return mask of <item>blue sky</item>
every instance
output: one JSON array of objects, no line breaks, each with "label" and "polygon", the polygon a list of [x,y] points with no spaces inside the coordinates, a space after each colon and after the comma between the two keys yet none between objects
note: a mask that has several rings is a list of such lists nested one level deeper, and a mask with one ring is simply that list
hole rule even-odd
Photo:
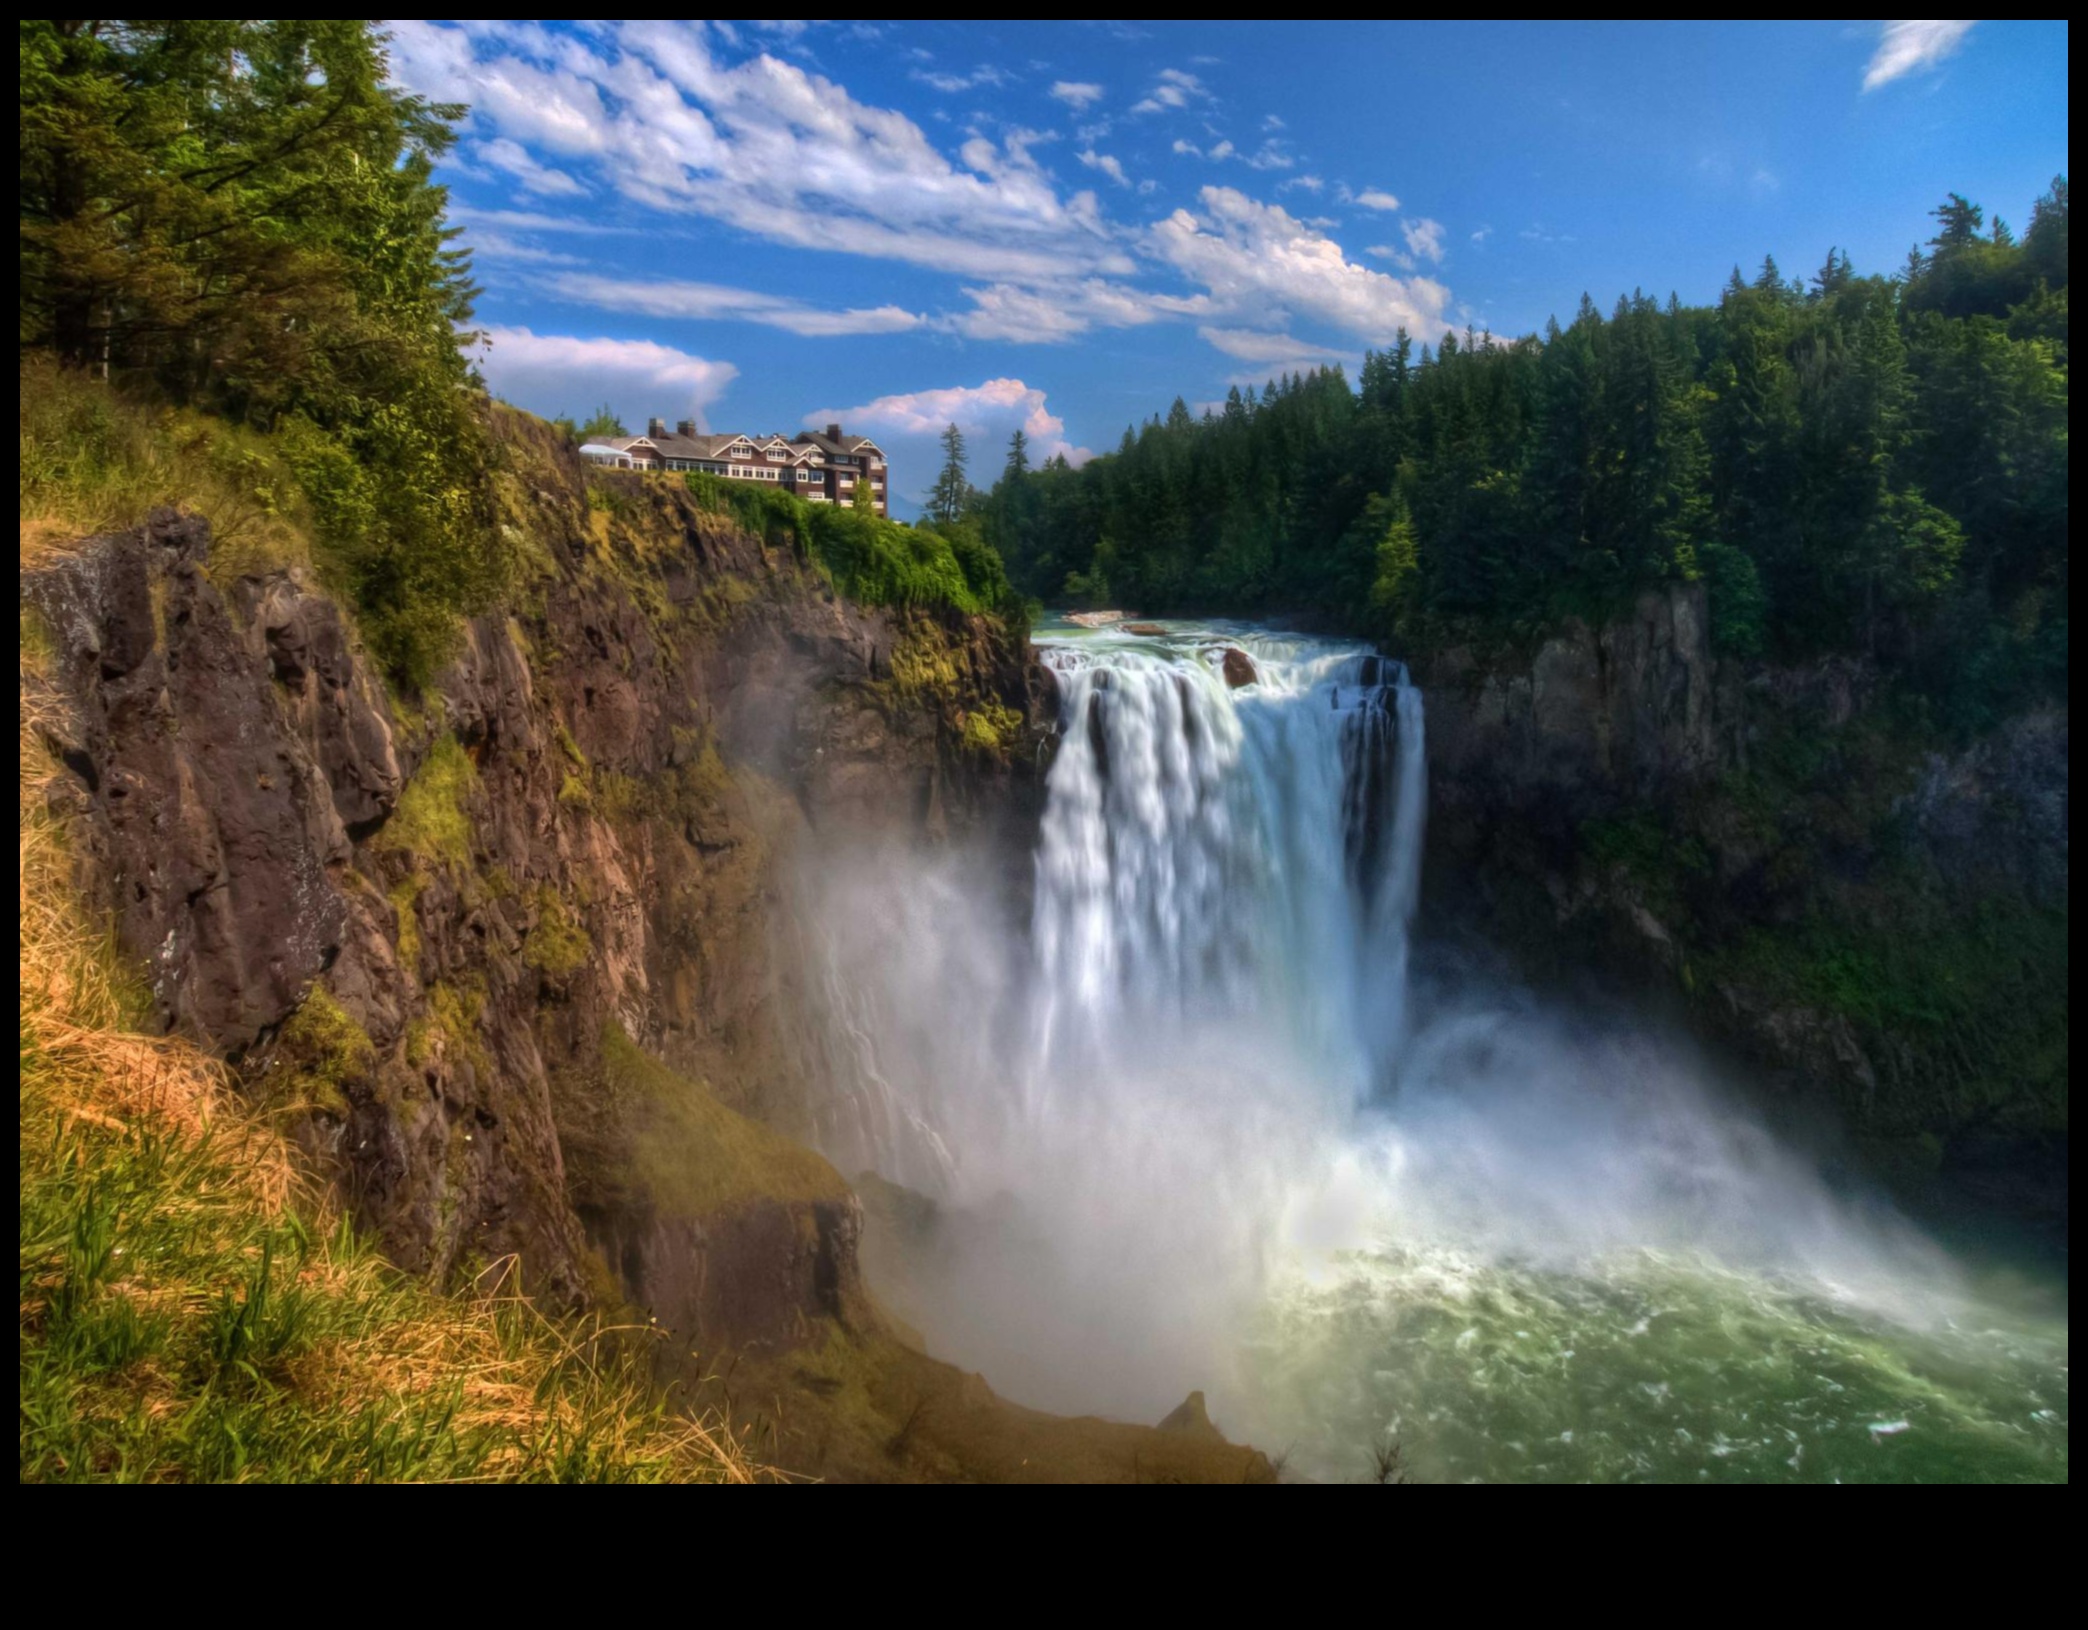
[{"label": "blue sky", "polygon": [[1961,191],[2021,227],[2031,200],[2067,162],[2065,23],[1485,24],[1197,24],[393,23],[393,76],[407,87],[473,108],[444,174],[482,282],[488,382],[503,396],[550,416],[611,402],[634,427],[651,414],[758,432],[841,419],[887,446],[902,514],[933,480],[933,432],[954,418],[974,439],[974,479],[989,480],[1016,425],[1042,450],[1083,458],[1180,394],[1194,405],[1289,368],[1356,360],[1403,325],[1423,341],[1471,324],[1504,335],[1530,333],[1589,291],[1604,308],[1630,288],[1708,301],[1731,267],[1774,253],[1787,273],[1812,270],[1838,244],[1866,271],[1896,268],[1945,191]]}]

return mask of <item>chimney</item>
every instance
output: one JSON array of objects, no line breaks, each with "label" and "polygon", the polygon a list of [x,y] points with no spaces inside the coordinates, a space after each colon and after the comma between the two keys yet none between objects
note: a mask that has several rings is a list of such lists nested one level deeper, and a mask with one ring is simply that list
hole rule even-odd
[{"label": "chimney", "polygon": [[677,434],[685,438],[692,438],[695,434],[695,422],[689,418],[677,422],[676,430]]},{"label": "chimney", "polygon": [[842,438],[842,426],[837,423],[831,423],[826,426],[825,434],[828,438],[837,442]]},{"label": "chimney", "polygon": [[665,423],[663,419],[654,416],[648,420],[648,436],[652,438],[661,437],[665,432]]}]

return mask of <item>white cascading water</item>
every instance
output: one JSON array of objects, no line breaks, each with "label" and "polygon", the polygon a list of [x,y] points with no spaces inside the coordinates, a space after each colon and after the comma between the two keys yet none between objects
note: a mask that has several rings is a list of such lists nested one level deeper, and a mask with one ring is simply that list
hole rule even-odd
[{"label": "white cascading water", "polygon": [[[1426,803],[1424,702],[1400,665],[1363,647],[1220,625],[1171,624],[1162,636],[1056,628],[1038,640],[1061,691],[1061,739],[1049,773],[1028,924],[1003,920],[988,861],[959,854],[844,857],[813,873],[816,1062],[833,1089],[821,1136],[835,1158],[933,1196],[941,1219],[929,1237],[871,1251],[877,1287],[945,1353],[1024,1403],[1152,1419],[1201,1386],[1228,1427],[1265,1443],[1296,1443],[1303,1470],[1343,1478],[1390,1432],[1428,1476],[1551,1477],[1878,1475],[1861,1453],[1900,1436],[1901,1380],[1928,1362],[1960,1379],[1944,1413],[1985,1449],[1996,1411],[2032,1419],[2024,1466],[2064,1465],[2064,1322],[2016,1323],[2007,1362],[1945,1348],[1969,1307],[1951,1263],[1886,1210],[1838,1198],[1663,1041],[1546,1012],[1518,992],[1448,967],[1418,977],[1408,967]],[[1790,1382],[1793,1351],[1815,1380]]]}]

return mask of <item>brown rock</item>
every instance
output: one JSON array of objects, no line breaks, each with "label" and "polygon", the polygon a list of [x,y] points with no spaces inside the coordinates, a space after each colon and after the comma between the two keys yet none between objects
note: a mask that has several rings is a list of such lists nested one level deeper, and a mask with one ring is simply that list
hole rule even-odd
[{"label": "brown rock", "polygon": [[1225,647],[1222,656],[1223,675],[1229,687],[1237,688],[1258,682],[1258,673],[1247,654],[1236,647]]}]

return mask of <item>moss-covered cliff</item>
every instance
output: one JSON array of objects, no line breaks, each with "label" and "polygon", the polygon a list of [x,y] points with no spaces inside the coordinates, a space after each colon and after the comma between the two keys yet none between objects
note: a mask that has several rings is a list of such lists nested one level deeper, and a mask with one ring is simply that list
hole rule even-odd
[{"label": "moss-covered cliff", "polygon": [[[56,796],[78,838],[84,888],[113,911],[122,943],[145,961],[156,1023],[224,1053],[248,1096],[290,1133],[392,1262],[444,1284],[512,1254],[541,1306],[637,1306],[666,1333],[667,1371],[695,1385],[741,1363],[783,1365],[765,1393],[704,1395],[788,1469],[815,1474],[993,1477],[1021,1474],[984,1426],[901,1430],[923,1394],[960,1398],[973,1424],[1015,1418],[984,1389],[920,1354],[863,1293],[855,1260],[862,1213],[849,1184],[803,1142],[813,1111],[801,1050],[785,1044],[800,971],[789,954],[790,857],[803,844],[875,836],[1019,841],[1034,811],[1036,738],[1025,640],[992,613],[852,604],[806,538],[678,481],[585,469],[544,425],[497,409],[496,524],[525,570],[508,603],[467,623],[453,657],[423,694],[397,695],[365,654],[349,615],[307,570],[213,570],[209,519],[163,511],[142,527],[55,550],[24,575],[25,626],[40,655],[25,671],[45,740],[69,769]],[[1081,1437],[1088,1474],[1266,1475],[1253,1456],[1115,1427]],[[772,1429],[777,1387],[823,1397],[832,1426],[816,1439]],[[802,1350],[853,1378],[837,1389],[784,1356]],[[1019,1440],[1033,1449],[1060,1429],[1038,1416]]]},{"label": "moss-covered cliff", "polygon": [[1952,743],[1866,662],[1844,658],[1788,669],[1712,658],[1700,585],[1644,596],[1632,616],[1600,629],[1571,623],[1528,652],[1430,652],[1417,666],[1429,693],[1432,921],[1482,934],[1540,977],[1570,980],[1593,971],[1628,989],[1664,992],[1698,1029],[1763,1067],[1792,1103],[1822,1109],[1895,1161],[1977,1165],[2001,1145],[2062,1158],[2066,1121],[2067,718],[2064,708],[2018,715],[1980,738]]}]

